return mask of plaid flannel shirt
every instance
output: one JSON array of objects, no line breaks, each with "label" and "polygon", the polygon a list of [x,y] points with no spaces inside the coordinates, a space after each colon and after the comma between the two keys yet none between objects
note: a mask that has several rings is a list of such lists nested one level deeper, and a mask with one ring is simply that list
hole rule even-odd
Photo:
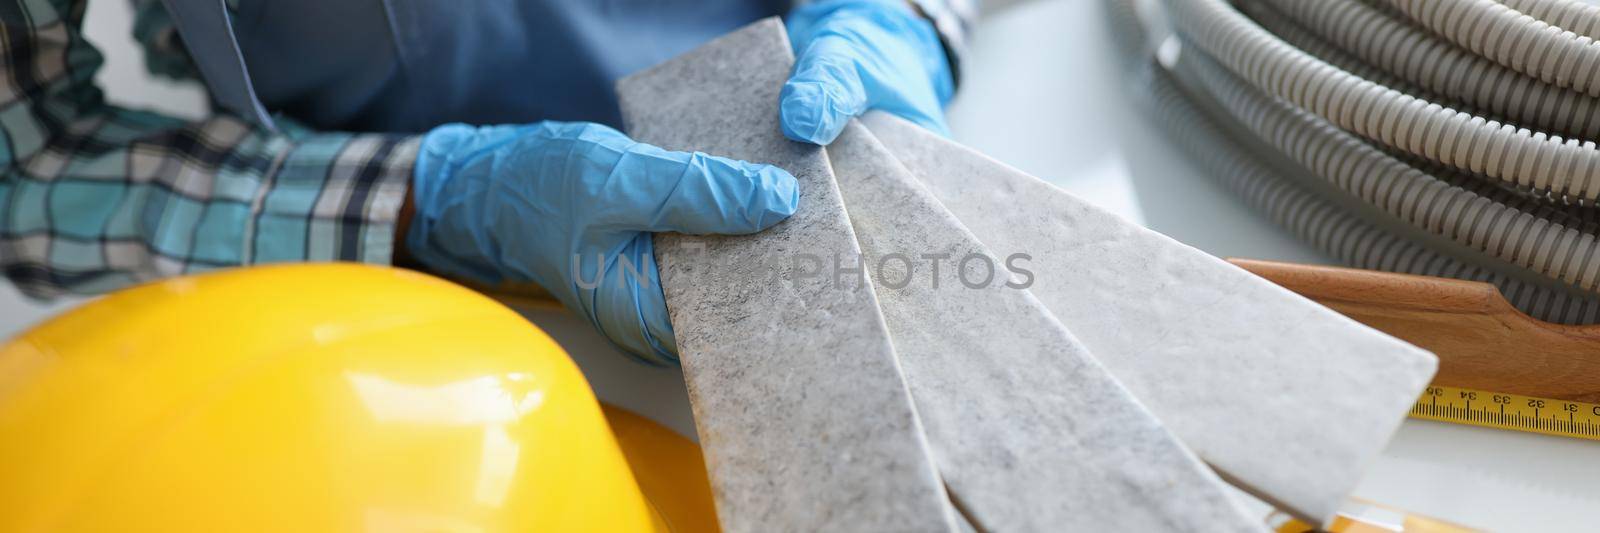
[{"label": "plaid flannel shirt", "polygon": [[[0,88],[0,164],[0,268],[25,294],[43,299],[65,292],[96,294],[145,280],[230,266],[287,261],[350,261],[386,263],[392,259],[396,219],[408,189],[418,145],[416,136],[312,132],[280,117],[276,133],[223,113],[195,123],[107,104],[92,80],[103,58],[84,37],[81,22],[88,0],[0,0],[0,41],[5,57]],[[137,11],[134,33],[145,49],[147,67],[152,73],[181,78],[199,78],[160,0],[133,0]],[[954,65],[975,9],[972,0],[913,0],[940,31]]]},{"label": "plaid flannel shirt", "polygon": [[[0,0],[5,63],[0,86],[0,157],[5,169],[0,181],[0,267],[25,294],[46,298],[63,292],[96,293],[155,278],[236,265],[272,262],[342,260],[384,263],[391,260],[396,219],[410,181],[418,142],[410,136],[313,132],[288,124],[275,134],[222,113],[194,123],[106,104],[92,79],[103,58],[83,37],[81,24],[87,0]],[[143,1],[135,34],[146,45],[152,70],[192,75],[175,34],[156,0]]]}]

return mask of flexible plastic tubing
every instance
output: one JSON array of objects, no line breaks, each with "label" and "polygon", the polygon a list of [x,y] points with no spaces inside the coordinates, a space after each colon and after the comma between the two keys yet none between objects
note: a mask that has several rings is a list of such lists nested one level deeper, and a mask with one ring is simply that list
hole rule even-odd
[{"label": "flexible plastic tubing", "polygon": [[1501,0],[1506,6],[1544,22],[1593,39],[1600,39],[1600,6],[1571,0]]},{"label": "flexible plastic tubing", "polygon": [[1476,176],[1403,154],[1390,154],[1426,175],[1513,209],[1586,233],[1600,235],[1600,209],[1587,205],[1570,204],[1544,196],[1537,191],[1505,186]]},{"label": "flexible plastic tubing", "polygon": [[1144,65],[1149,59],[1149,33],[1141,20],[1133,0],[1103,0],[1100,4],[1104,14],[1104,20],[1108,23],[1109,31],[1115,42],[1113,49],[1123,61],[1118,62],[1125,74]]},{"label": "flexible plastic tubing", "polygon": [[1589,324],[1600,322],[1600,299],[1554,290],[1451,257],[1387,230],[1324,198],[1260,159],[1220,125],[1228,117],[1215,117],[1200,109],[1168,73],[1151,64],[1147,76],[1135,84],[1137,94],[1150,102],[1153,116],[1163,124],[1166,135],[1197,163],[1204,174],[1218,180],[1249,204],[1298,237],[1345,264],[1360,268],[1488,282],[1496,286],[1513,306],[1537,319],[1560,324]]},{"label": "flexible plastic tubing", "polygon": [[[1164,131],[1189,152],[1207,174],[1219,180],[1302,239],[1348,265],[1364,268],[1483,281],[1496,285],[1516,307],[1536,318],[1557,323],[1582,324],[1600,322],[1600,298],[1557,285],[1547,276],[1416,227],[1340,189],[1260,139],[1211,96],[1186,97],[1166,71],[1154,76],[1143,75],[1133,84],[1147,96],[1154,94]],[[1401,154],[1406,161],[1438,173],[1437,183],[1510,206],[1508,211],[1524,210],[1536,217],[1552,219],[1593,231],[1600,216],[1595,210],[1551,203],[1531,193]],[[1150,64],[1149,39],[1129,0],[1105,0],[1106,9],[1127,64],[1142,72]],[[1190,93],[1209,94],[1192,73],[1186,77]],[[1212,102],[1210,119],[1191,100]],[[1226,121],[1239,131],[1230,133],[1214,126],[1216,120]],[[1258,161],[1261,153],[1282,163],[1276,167]],[[1241,144],[1252,144],[1257,154],[1241,149]]]},{"label": "flexible plastic tubing", "polygon": [[[1600,139],[1600,99],[1545,83],[1465,50],[1364,3],[1349,1],[1309,0],[1238,1],[1238,8],[1271,32],[1291,44],[1356,75],[1403,92],[1436,101],[1438,94],[1449,102],[1437,102],[1476,115],[1491,115],[1530,129],[1582,139]],[[1295,33],[1305,30],[1358,57],[1360,61],[1428,92],[1424,94],[1351,68],[1347,62],[1334,60],[1298,41],[1306,40]]]},{"label": "flexible plastic tubing", "polygon": [[1505,66],[1560,87],[1568,87],[1591,96],[1600,96],[1600,43],[1589,37],[1577,34],[1528,15],[1495,0],[1387,0],[1388,4],[1422,26],[1471,51]]},{"label": "flexible plastic tubing", "polygon": [[[1372,214],[1376,209],[1340,204],[1329,199],[1328,185],[1313,187],[1321,178],[1307,175],[1305,169],[1292,162],[1274,166],[1262,160],[1262,154],[1276,151],[1246,132],[1242,136],[1224,129],[1223,122],[1242,129],[1237,120],[1216,107],[1204,111],[1196,102],[1210,97],[1187,95],[1173,76],[1152,62],[1148,34],[1129,0],[1104,0],[1106,17],[1117,40],[1135,95],[1154,105],[1144,106],[1162,126],[1161,130],[1200,166],[1202,173],[1216,179],[1297,237],[1345,264],[1362,268],[1481,281],[1495,285],[1516,308],[1536,318],[1562,324],[1587,324],[1600,322],[1600,299],[1526,280],[1540,275],[1500,261],[1474,250],[1445,241],[1415,228]],[[1473,176],[1476,187],[1493,191],[1494,184]],[[1360,202],[1345,194],[1346,203]],[[1287,162],[1280,153],[1275,158]]]},{"label": "flexible plastic tubing", "polygon": [[1600,198],[1600,153],[1593,142],[1571,140],[1494,121],[1446,107],[1365,80],[1291,46],[1221,0],[1165,0],[1172,22],[1202,49],[1258,88],[1318,115],[1341,128],[1389,147],[1454,167],[1539,190],[1592,200]]},{"label": "flexible plastic tubing", "polygon": [[1595,236],[1510,207],[1435,178],[1282,100],[1270,99],[1194,48],[1186,46],[1178,68],[1193,77],[1252,133],[1320,178],[1411,225],[1588,292],[1600,292],[1600,242]]},{"label": "flexible plastic tubing", "polygon": [[[1310,31],[1285,15],[1261,2],[1245,0],[1236,4],[1239,9],[1260,25],[1292,46],[1356,76],[1404,93],[1422,96],[1429,100],[1442,101],[1448,98],[1413,84],[1369,64]],[[1464,102],[1451,100],[1451,104],[1465,107]]]}]

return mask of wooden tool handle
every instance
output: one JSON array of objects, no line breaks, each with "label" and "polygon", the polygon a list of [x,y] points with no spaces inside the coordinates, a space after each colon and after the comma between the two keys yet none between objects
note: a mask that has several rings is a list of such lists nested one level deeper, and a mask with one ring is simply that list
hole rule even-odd
[{"label": "wooden tool handle", "polygon": [[1600,402],[1600,326],[1565,326],[1537,320],[1518,311],[1489,283],[1334,267],[1236,259],[1232,263],[1354,319],[1435,353],[1441,362],[1434,384],[1582,402]]}]

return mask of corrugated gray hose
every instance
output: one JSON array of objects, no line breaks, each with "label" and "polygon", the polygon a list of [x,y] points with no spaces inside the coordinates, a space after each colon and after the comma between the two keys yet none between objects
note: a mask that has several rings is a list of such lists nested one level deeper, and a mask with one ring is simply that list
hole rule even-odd
[{"label": "corrugated gray hose", "polygon": [[1600,151],[1592,140],[1600,137],[1600,45],[1588,36],[1600,29],[1600,9],[1566,0],[1271,0],[1164,0],[1180,51],[1161,67],[1151,61],[1145,34],[1129,0],[1106,0],[1109,14],[1135,65],[1131,72],[1156,114],[1202,167],[1294,233],[1338,259],[1358,267],[1486,281],[1497,285],[1513,304],[1536,318],[1568,324],[1600,322],[1600,208]]}]

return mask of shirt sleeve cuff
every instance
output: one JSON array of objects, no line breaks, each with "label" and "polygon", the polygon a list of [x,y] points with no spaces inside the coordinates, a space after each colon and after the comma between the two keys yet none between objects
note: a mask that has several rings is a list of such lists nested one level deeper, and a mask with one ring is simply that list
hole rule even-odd
[{"label": "shirt sleeve cuff", "polygon": [[978,13],[976,0],[909,0],[919,14],[931,22],[938,34],[949,64],[954,85],[959,87],[962,79],[962,61],[965,55],[967,40]]},{"label": "shirt sleeve cuff", "polygon": [[410,185],[421,137],[364,134],[360,135],[319,135],[298,144],[285,156],[268,192],[264,195],[253,227],[250,263],[297,261],[347,261],[386,264],[393,262],[396,225]]}]

